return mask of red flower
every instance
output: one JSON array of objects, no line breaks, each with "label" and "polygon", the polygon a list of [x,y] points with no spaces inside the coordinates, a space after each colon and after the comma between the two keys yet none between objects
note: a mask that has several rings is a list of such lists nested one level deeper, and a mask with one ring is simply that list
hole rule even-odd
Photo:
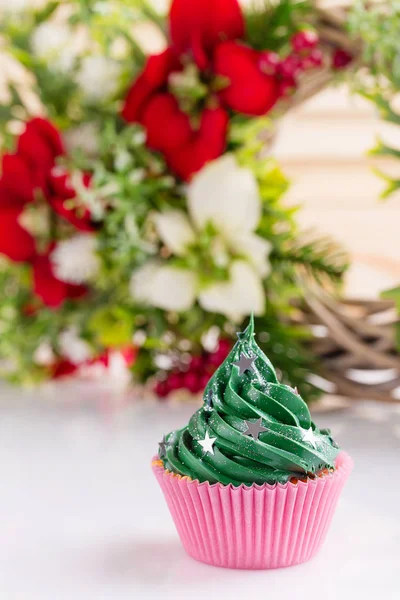
[{"label": "red flower", "polygon": [[145,127],[147,131],[147,143],[149,147],[166,153],[184,145],[190,138],[193,132],[188,115],[181,111],[175,98],[169,93],[160,93],[151,98],[143,112],[142,117],[142,123]]},{"label": "red flower", "polygon": [[85,286],[68,284],[56,278],[53,272],[50,256],[53,247],[45,255],[37,255],[32,262],[33,270],[33,281],[35,294],[40,297],[45,305],[51,308],[59,308],[66,299],[71,299],[80,298],[86,294],[87,290]]},{"label": "red flower", "polygon": [[[163,153],[169,166],[186,181],[209,161],[217,158],[225,151],[228,122],[228,116],[224,107],[249,115],[265,114],[275,103],[279,96],[279,86],[275,75],[266,73],[262,69],[260,61],[262,54],[234,41],[244,36],[244,19],[237,0],[173,0],[170,12],[171,47],[161,54],[149,58],[144,69],[130,89],[121,114],[129,122],[138,122],[146,128],[148,146]],[[198,67],[202,71],[203,81],[210,81],[210,95],[202,101],[202,112],[199,117],[200,127],[192,125],[196,114],[189,115],[181,109],[177,99],[169,89],[169,76],[173,73],[182,72],[187,62],[187,53],[192,55]],[[218,74],[226,78],[226,87],[216,96],[212,89],[213,80]]]},{"label": "red flower", "polygon": [[192,175],[200,170],[208,161],[213,160],[222,155],[226,147],[226,139],[228,124],[228,116],[226,112],[220,108],[214,109],[207,109],[203,112],[200,126],[198,131],[194,132],[186,143],[166,153],[166,158],[169,165],[182,179],[189,180]]},{"label": "red flower", "polygon": [[12,208],[10,207],[2,208],[0,199],[0,253],[4,254],[13,261],[20,262],[28,261],[33,258],[35,251],[35,246],[34,241],[30,233],[23,228],[19,222],[19,218],[23,209],[18,207]]},{"label": "red flower", "polygon": [[229,84],[219,94],[220,100],[234,110],[247,115],[262,115],[267,113],[273,106],[279,98],[279,87],[276,77],[263,73],[260,68],[260,60],[262,61],[262,54],[242,44],[232,41],[228,41],[218,45],[215,50],[214,59],[214,67],[216,74],[228,78]]},{"label": "red flower", "polygon": [[0,209],[7,206],[12,207],[20,206],[21,207],[27,203],[32,201],[34,197],[34,190],[36,186],[35,175],[30,168],[23,157],[13,154],[5,154],[2,158],[2,174],[0,182]]},{"label": "red flower", "polygon": [[65,359],[61,359],[55,363],[51,368],[51,377],[54,379],[58,379],[64,377],[69,376],[76,372],[79,366]]},{"label": "red flower", "polygon": [[28,122],[18,141],[16,154],[5,154],[2,158],[2,173],[0,181],[0,251],[14,261],[28,261],[32,259],[35,253],[35,245],[32,236],[20,225],[20,217],[24,206],[34,200],[35,190],[40,189],[46,193],[48,177],[56,157],[64,152],[60,136],[52,124],[41,118],[35,118]]},{"label": "red flower", "polygon": [[40,118],[34,118],[26,124],[25,130],[21,135],[18,141],[17,150],[17,156],[23,160],[32,174],[33,187],[42,189],[45,194],[47,190],[47,179],[57,157],[64,154],[65,152],[60,135],[56,128],[47,120]]},{"label": "red flower", "polygon": [[[54,169],[50,175],[49,180],[49,202],[54,211],[65,219],[74,226],[77,230],[85,232],[90,232],[94,231],[90,212],[87,207],[80,204],[75,191],[70,182],[70,178],[68,172],[58,172]],[[83,176],[83,185],[88,188],[91,181],[91,175],[86,172]]]},{"label": "red flower", "polygon": [[169,74],[174,71],[178,71],[182,68],[179,61],[170,47],[160,54],[151,56],[148,58],[143,71],[135,81],[131,87],[126,98],[122,112],[122,117],[128,122],[141,122],[141,118],[144,110],[152,96],[159,92],[166,86]]},{"label": "red flower", "polygon": [[179,56],[191,51],[199,68],[204,69],[208,64],[207,57],[220,41],[242,38],[244,34],[244,20],[241,9],[237,0],[190,0],[173,0],[170,12],[170,33],[173,47]]}]

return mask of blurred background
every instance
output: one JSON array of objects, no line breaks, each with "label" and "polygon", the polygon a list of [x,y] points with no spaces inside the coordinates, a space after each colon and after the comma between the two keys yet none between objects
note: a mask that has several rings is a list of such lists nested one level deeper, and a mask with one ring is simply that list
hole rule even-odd
[{"label": "blurred background", "polygon": [[[228,572],[195,563],[183,553],[165,505],[150,471],[150,461],[163,434],[184,425],[201,401],[199,397],[172,398],[164,402],[112,383],[113,374],[103,378],[69,378],[24,388],[0,380],[0,463],[4,483],[0,496],[2,543],[0,549],[0,596],[6,600],[89,600],[141,598],[220,598],[223,593],[237,599],[245,594],[279,593],[280,599],[307,598],[311,589],[304,582],[322,586],[324,598],[372,598],[378,593],[387,600],[398,598],[396,567],[400,567],[400,521],[398,513],[400,437],[400,405],[392,400],[386,403],[360,397],[356,400],[334,394],[325,395],[311,407],[317,426],[331,428],[334,438],[354,457],[356,465],[323,551],[312,563],[282,572],[258,573]],[[286,206],[302,205],[297,217],[300,227],[331,236],[348,250],[351,260],[343,292],[346,298],[377,300],[382,292],[400,284],[400,193],[396,192],[387,202],[378,200],[385,183],[375,173],[376,168],[398,178],[398,162],[390,158],[366,156],[379,136],[395,147],[400,148],[400,128],[383,122],[373,104],[355,95],[342,80],[289,112],[280,122],[271,151],[292,183],[284,200]],[[137,33],[148,53],[159,46],[159,41],[145,25]],[[0,12],[11,4],[16,9],[28,0],[0,0]],[[163,11],[169,2],[152,0]],[[390,370],[390,379],[399,377]]]}]

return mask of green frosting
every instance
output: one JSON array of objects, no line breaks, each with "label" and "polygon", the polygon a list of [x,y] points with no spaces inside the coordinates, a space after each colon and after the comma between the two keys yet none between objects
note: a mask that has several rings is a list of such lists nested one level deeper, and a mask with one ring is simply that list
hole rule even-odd
[{"label": "green frosting", "polygon": [[[279,383],[274,367],[254,340],[254,322],[252,317],[250,323],[243,333],[238,334],[238,340],[228,356],[212,377],[204,393],[204,404],[191,418],[187,426],[166,436],[166,444],[160,453],[165,468],[175,473],[205,482],[241,485],[286,482],[291,478],[314,474],[325,468],[334,468],[336,457],[339,451],[328,430],[319,430],[311,420],[310,413],[306,404],[295,389]],[[240,374],[240,367],[233,364],[243,357],[255,358],[251,368]],[[255,423],[260,419],[265,431],[253,436],[248,435],[249,428],[247,422]],[[207,438],[216,438],[209,452],[200,442]]]}]

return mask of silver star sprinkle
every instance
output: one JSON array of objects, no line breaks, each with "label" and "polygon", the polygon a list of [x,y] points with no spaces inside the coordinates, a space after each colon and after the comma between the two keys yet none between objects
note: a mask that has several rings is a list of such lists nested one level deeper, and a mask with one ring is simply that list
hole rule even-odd
[{"label": "silver star sprinkle", "polygon": [[240,377],[242,375],[248,370],[255,372],[254,362],[256,358],[256,356],[254,356],[250,358],[247,357],[243,354],[241,354],[239,360],[232,363],[234,365],[239,367],[239,373]]},{"label": "silver star sprinkle", "polygon": [[248,421],[246,420],[244,421],[247,426],[247,430],[243,432],[243,435],[252,436],[254,440],[258,440],[259,434],[264,431],[267,431],[267,427],[266,429],[262,424],[262,418],[260,418],[255,422]]},{"label": "silver star sprinkle", "polygon": [[165,435],[163,435],[162,441],[158,444],[159,446],[159,454],[160,458],[162,458],[166,456],[167,441],[166,440]]},{"label": "silver star sprinkle", "polygon": [[205,453],[209,453],[213,455],[214,455],[214,450],[213,445],[217,439],[216,437],[214,438],[210,438],[207,430],[204,440],[198,440],[199,444],[203,447],[203,452]]},{"label": "silver star sprinkle", "polygon": [[303,429],[303,440],[313,446],[314,449],[318,448],[317,447],[315,438],[314,433],[312,429],[312,427],[309,428],[309,429],[305,431]]}]

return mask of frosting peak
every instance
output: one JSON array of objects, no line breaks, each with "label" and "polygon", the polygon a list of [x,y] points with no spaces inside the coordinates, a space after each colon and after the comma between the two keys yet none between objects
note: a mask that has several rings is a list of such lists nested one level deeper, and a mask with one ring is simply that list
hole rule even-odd
[{"label": "frosting peak", "polygon": [[254,340],[254,321],[252,316],[248,327],[238,335],[238,340],[230,353],[211,378],[204,392],[204,404],[191,418],[187,426],[168,435],[162,456],[165,468],[200,481],[218,482],[237,485],[241,484],[287,482],[290,478],[314,474],[325,468],[333,468],[339,450],[326,430],[319,430],[311,420],[309,409],[296,390],[279,382],[273,365]]}]

